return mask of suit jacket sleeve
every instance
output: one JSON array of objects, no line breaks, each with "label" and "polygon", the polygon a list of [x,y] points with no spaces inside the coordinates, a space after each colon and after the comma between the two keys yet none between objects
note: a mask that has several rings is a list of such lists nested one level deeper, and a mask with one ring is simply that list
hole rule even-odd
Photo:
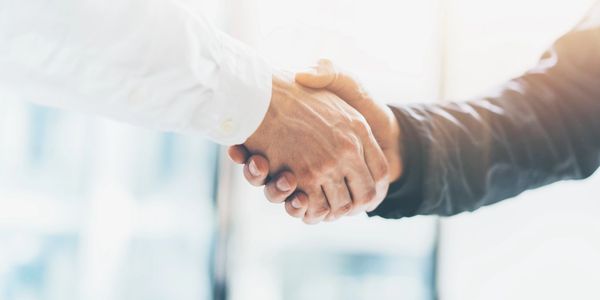
[{"label": "suit jacket sleeve", "polygon": [[473,210],[517,195],[525,191],[563,180],[586,178],[595,172],[600,163],[600,4],[572,31],[559,39],[543,56],[536,67],[522,76],[510,81],[497,91],[484,98],[440,105],[420,105],[392,107],[404,132],[403,153],[406,171],[400,181],[392,184],[387,199],[371,214],[389,218],[398,218],[417,215],[439,215],[446,216]]}]

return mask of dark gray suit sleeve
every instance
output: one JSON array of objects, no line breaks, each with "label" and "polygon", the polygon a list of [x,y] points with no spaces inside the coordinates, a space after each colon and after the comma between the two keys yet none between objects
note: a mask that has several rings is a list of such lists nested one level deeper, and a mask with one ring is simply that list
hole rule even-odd
[{"label": "dark gray suit sleeve", "polygon": [[524,191],[562,180],[581,179],[592,175],[600,163],[600,5],[597,5],[586,19],[575,29],[561,38],[545,53],[537,66],[522,76],[509,82],[496,92],[482,99],[438,105],[421,105],[392,107],[403,130],[405,173],[399,182],[392,183],[387,199],[371,214],[391,219],[417,215],[451,215],[476,209],[518,195]]}]

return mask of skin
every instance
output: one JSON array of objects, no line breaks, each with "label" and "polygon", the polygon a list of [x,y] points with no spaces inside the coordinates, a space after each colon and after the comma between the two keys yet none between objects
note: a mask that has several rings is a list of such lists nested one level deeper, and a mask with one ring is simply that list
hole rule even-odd
[{"label": "skin", "polygon": [[[354,211],[367,209],[372,203],[383,199],[389,185],[387,161],[384,154],[364,117],[353,108],[334,94],[325,90],[308,89],[276,75],[273,80],[273,93],[270,106],[262,123],[253,135],[241,146],[233,149],[244,149],[245,153],[238,153],[234,150],[230,150],[230,155],[235,162],[248,162],[244,168],[244,174],[250,182],[256,184],[265,183],[265,179],[259,181],[252,178],[264,177],[264,170],[269,174],[274,174],[278,180],[265,188],[266,197],[272,202],[279,203],[287,200],[301,202],[302,217],[296,209],[291,213],[301,218],[308,224],[315,224],[324,220],[334,220]],[[246,161],[246,156],[251,153],[260,155],[263,159]]]},{"label": "skin", "polygon": [[[389,107],[376,103],[362,87],[358,82],[346,73],[339,71],[329,60],[320,60],[317,66],[305,72],[297,73],[295,81],[308,88],[326,90],[335,94],[363,115],[373,131],[374,136],[385,156],[389,166],[385,184],[383,184],[386,190],[389,183],[398,180],[402,174],[401,143],[401,130],[394,116]],[[244,174],[246,179],[255,186],[265,185],[265,195],[271,202],[278,203],[285,202],[286,212],[291,216],[305,219],[313,202],[321,200],[313,199],[311,194],[307,194],[298,189],[297,173],[287,170],[277,173],[272,172],[272,163],[264,156],[252,151],[241,145],[230,147],[228,152],[232,160],[239,164],[244,164]],[[375,209],[381,202],[383,198],[373,198],[373,199],[354,206],[348,214],[354,214]],[[330,217],[326,220],[334,220],[341,215]]]}]

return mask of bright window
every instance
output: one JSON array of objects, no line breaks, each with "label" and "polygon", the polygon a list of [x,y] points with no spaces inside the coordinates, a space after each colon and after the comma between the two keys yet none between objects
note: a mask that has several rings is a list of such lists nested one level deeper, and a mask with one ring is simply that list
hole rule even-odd
[{"label": "bright window", "polygon": [[[587,182],[558,184],[473,213],[442,220],[426,217],[390,221],[362,216],[311,227],[287,216],[282,206],[268,204],[260,190],[249,186],[241,177],[240,168],[228,164],[217,146],[194,137],[157,133],[78,114],[2,99],[0,108],[0,300],[49,299],[157,299],[309,300],[316,299],[425,299],[473,300],[478,299],[600,299],[596,286],[600,277],[600,226],[597,197],[598,177]],[[255,47],[276,66],[294,70],[305,68],[325,56],[359,77],[377,100],[383,103],[433,102],[443,99],[469,99],[531,67],[546,47],[579,20],[594,0],[419,0],[301,0],[184,0],[195,11],[205,15],[220,28]]]}]

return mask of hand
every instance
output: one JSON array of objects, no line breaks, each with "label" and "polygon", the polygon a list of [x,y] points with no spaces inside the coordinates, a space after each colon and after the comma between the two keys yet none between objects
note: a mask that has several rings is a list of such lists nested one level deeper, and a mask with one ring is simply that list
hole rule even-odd
[{"label": "hand", "polygon": [[[274,76],[273,85],[273,94],[270,107],[262,123],[253,135],[243,145],[250,153],[264,155],[270,159],[268,163],[254,161],[246,167],[246,173],[255,174],[255,167],[268,167],[270,175],[282,172],[278,177],[277,186],[290,193],[285,197],[281,195],[267,198],[274,202],[283,202],[291,195],[290,201],[309,198],[310,202],[304,201],[304,221],[312,224],[320,222],[326,218],[333,220],[355,211],[363,211],[376,202],[380,202],[386,194],[389,181],[387,177],[388,172],[386,159],[364,118],[354,109],[330,92],[305,89],[295,84]],[[296,187],[304,193],[291,194]]]},{"label": "hand", "polygon": [[[357,81],[347,74],[339,71],[327,60],[321,60],[317,66],[309,71],[297,74],[296,81],[308,87],[329,90],[337,95],[360,112],[366,119],[369,124],[389,163],[389,181],[395,181],[399,179],[402,173],[401,144],[401,130],[389,107],[375,103]],[[257,186],[266,184],[265,193],[268,199],[287,199],[292,193],[295,188],[296,179],[293,173],[285,172],[277,175],[272,178],[268,178],[269,172],[269,161],[261,155],[252,155],[242,146],[234,146],[229,149],[229,154],[236,163],[245,164],[244,173],[247,180]],[[287,213],[295,217],[302,217],[309,202],[305,194],[300,193],[298,197],[291,197],[285,204]],[[381,203],[376,201],[368,209],[373,210]]]},{"label": "hand", "polygon": [[398,180],[402,173],[401,142],[401,130],[396,118],[390,108],[386,105],[378,103],[373,99],[360,83],[347,73],[339,70],[330,60],[323,59],[318,62],[318,65],[310,69],[305,72],[301,72],[296,75],[296,82],[304,86],[315,89],[325,89],[335,94],[362,114],[367,121],[389,164],[389,178],[391,182]]}]

